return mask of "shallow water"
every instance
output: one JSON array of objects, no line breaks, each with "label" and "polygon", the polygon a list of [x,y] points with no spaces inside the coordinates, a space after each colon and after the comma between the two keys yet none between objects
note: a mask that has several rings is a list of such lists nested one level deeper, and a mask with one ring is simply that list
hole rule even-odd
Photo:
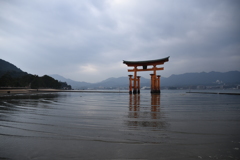
[{"label": "shallow water", "polygon": [[139,95],[130,95],[126,93],[62,93],[7,97],[0,97],[0,159],[34,159],[38,160],[53,159],[161,159],[240,159],[240,95],[218,95],[185,93],[185,91],[163,91],[160,95],[151,95],[148,91],[144,91]]}]

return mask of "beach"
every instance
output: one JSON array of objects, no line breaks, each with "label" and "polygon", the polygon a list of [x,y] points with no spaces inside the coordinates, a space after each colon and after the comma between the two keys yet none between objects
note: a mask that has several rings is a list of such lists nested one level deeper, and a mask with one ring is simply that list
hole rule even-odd
[{"label": "beach", "polygon": [[0,96],[3,95],[9,95],[26,94],[31,94],[36,93],[34,94],[39,93],[39,94],[43,93],[58,92],[87,92],[91,93],[89,92],[102,93],[128,93],[128,91],[122,90],[69,90],[53,89],[19,89],[13,88],[15,89],[9,88],[10,89],[3,88],[5,89],[0,89]]}]

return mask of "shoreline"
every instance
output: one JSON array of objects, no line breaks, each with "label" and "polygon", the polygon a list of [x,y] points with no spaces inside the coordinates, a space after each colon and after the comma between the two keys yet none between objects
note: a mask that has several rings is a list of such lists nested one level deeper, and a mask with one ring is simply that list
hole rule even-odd
[{"label": "shoreline", "polygon": [[41,93],[48,93],[65,92],[83,92],[87,93],[85,92],[92,93],[129,93],[126,91],[116,91],[118,90],[114,91],[115,90],[111,91],[109,90],[103,91],[105,90],[98,90],[100,91],[96,90],[69,90],[53,89],[24,89],[8,88],[10,89],[3,88],[5,89],[0,89],[0,96],[5,95],[3,96],[7,95],[12,96],[10,95],[23,94],[30,94],[34,93],[32,94]]},{"label": "shoreline", "polygon": [[204,94],[218,94],[231,95],[240,95],[240,93],[234,93],[220,92],[185,92],[187,93],[191,93]]},{"label": "shoreline", "polygon": [[[5,96],[23,95],[38,94],[49,93],[66,92],[76,92],[93,93],[129,93],[128,91],[114,90],[70,90],[52,89],[37,89],[17,88],[4,88],[0,89],[0,97]],[[240,95],[240,93],[228,92],[193,92],[189,91],[191,92],[187,92],[185,93],[203,94],[215,94],[232,95]]]}]

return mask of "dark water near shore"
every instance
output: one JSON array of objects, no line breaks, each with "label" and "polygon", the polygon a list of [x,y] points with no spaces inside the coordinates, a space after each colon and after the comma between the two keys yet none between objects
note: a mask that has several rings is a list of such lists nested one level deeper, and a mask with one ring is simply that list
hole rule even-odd
[{"label": "dark water near shore", "polygon": [[143,92],[139,95],[130,95],[126,93],[61,93],[7,97],[0,97],[0,159],[32,159],[36,160],[55,159],[120,159],[211,159],[240,159],[240,95],[199,94],[185,93],[185,91],[162,91],[161,95],[152,95],[147,91]]}]

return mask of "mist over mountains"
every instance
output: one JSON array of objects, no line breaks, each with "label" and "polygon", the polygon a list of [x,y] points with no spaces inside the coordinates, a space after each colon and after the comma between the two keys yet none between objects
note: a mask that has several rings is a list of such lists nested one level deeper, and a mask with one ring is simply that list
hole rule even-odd
[{"label": "mist over mountains", "polygon": [[[240,72],[238,71],[230,71],[225,73],[217,72],[213,72],[205,73],[207,72],[195,73],[188,73],[176,75],[172,75],[169,77],[161,77],[161,86],[164,87],[173,87],[188,86],[207,85],[211,86],[212,85],[240,85]],[[51,74],[53,75],[48,75],[55,79],[62,82],[65,82],[69,85],[71,85],[73,89],[77,89],[98,88],[128,88],[129,84],[129,79],[126,75],[126,77],[120,77],[116,78],[112,77],[97,83],[92,83],[75,81],[56,74]],[[28,75],[28,73],[23,71],[12,64],[8,62],[1,59],[0,60],[0,79],[4,74],[8,73],[12,77],[20,77]],[[145,78],[141,77],[140,81],[141,83],[141,87],[146,86],[150,86],[150,79]]]},{"label": "mist over mountains", "polygon": [[[171,75],[171,76],[167,78],[165,77],[161,77],[161,86],[169,87],[173,86],[178,87],[183,86],[187,86],[208,85],[236,85],[240,84],[240,72],[238,71],[230,71],[225,73],[217,72],[213,72],[205,73],[207,72],[195,73],[188,73],[176,75]],[[53,74],[54,75],[49,75],[52,77],[63,82],[66,82],[76,89],[93,88],[106,88],[110,87],[115,88],[124,87],[128,87],[129,83],[129,79],[128,77],[124,77],[114,78],[112,77],[100,82],[96,83],[79,82],[68,79],[63,77],[59,75]],[[141,86],[150,86],[150,79],[147,79],[143,77],[140,78]]]}]

